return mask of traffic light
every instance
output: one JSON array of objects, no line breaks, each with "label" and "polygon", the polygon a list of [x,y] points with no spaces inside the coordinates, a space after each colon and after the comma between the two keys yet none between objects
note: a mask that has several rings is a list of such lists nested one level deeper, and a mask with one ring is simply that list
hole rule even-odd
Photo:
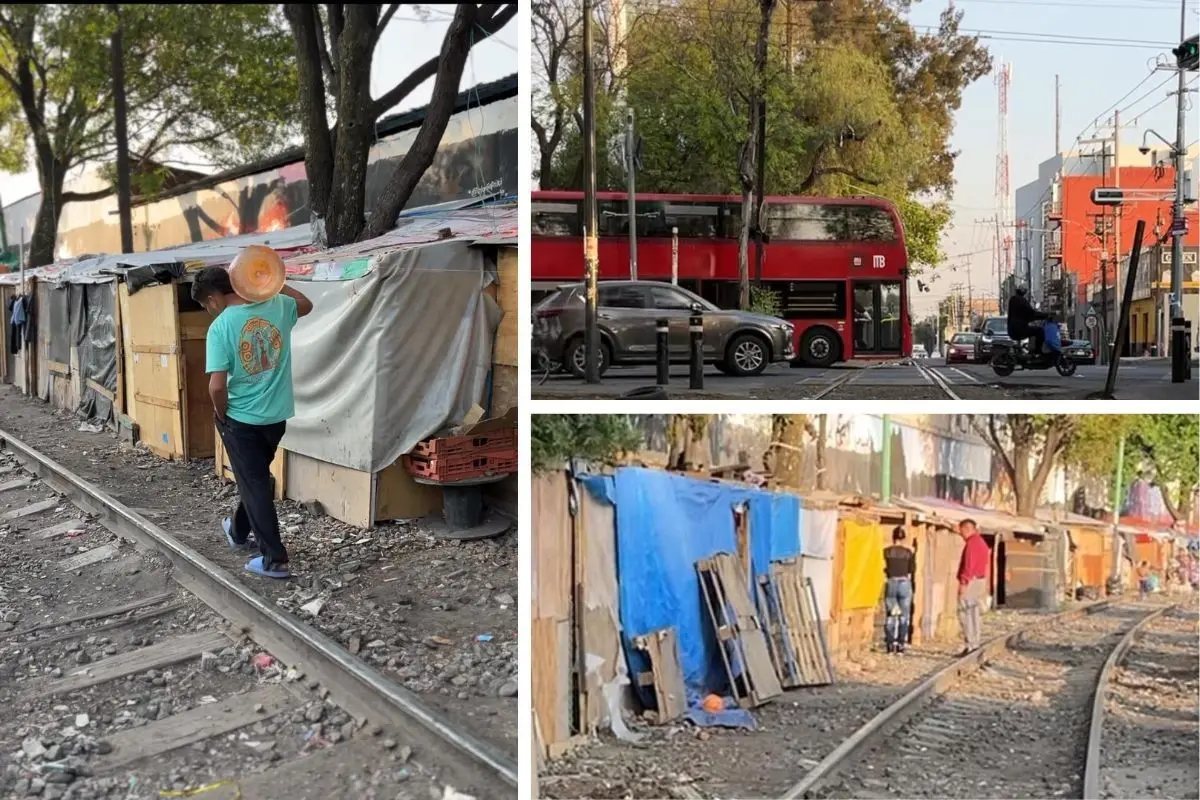
[{"label": "traffic light", "polygon": [[1172,51],[1177,58],[1177,68],[1187,71],[1197,71],[1200,67],[1200,36],[1195,35],[1182,42],[1180,46]]}]

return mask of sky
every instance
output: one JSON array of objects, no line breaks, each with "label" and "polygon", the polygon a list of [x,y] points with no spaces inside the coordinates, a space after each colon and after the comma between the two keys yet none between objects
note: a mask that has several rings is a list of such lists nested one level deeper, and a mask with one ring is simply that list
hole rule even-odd
[{"label": "sky", "polygon": [[[964,12],[963,32],[988,32],[996,38],[984,40],[996,61],[1002,59],[1012,64],[1007,133],[1012,191],[1036,179],[1038,164],[1054,156],[1055,73],[1061,81],[1062,144],[1069,151],[1076,137],[1091,138],[1096,115],[1110,116],[1109,109],[1148,74],[1154,58],[1163,53],[1174,63],[1170,50],[1179,44],[1180,0],[957,0],[956,7]],[[998,102],[994,76],[988,75],[967,89],[957,116],[951,149],[960,151],[955,171],[954,226],[944,238],[944,252],[953,255],[984,251],[968,259],[956,257],[939,269],[930,293],[913,295],[913,315],[918,319],[935,312],[937,301],[948,294],[950,284],[967,281],[968,260],[974,287],[993,286],[990,232],[974,221],[992,216],[995,208],[995,169],[998,133]],[[1145,128],[1152,128],[1171,141],[1175,135],[1175,105],[1165,94],[1176,81],[1146,95],[1169,75],[1162,71],[1117,106],[1122,109],[1122,141],[1140,141]],[[947,0],[927,0],[916,4],[910,16],[914,25],[934,26]],[[1197,139],[1196,94],[1191,94],[1186,144]],[[1197,0],[1187,0],[1187,35],[1197,33]],[[1092,41],[1072,44],[1062,41],[1063,36]],[[1160,46],[1136,46],[1136,42],[1164,43]],[[1136,118],[1138,127],[1125,127]]]},{"label": "sky", "polygon": [[[453,9],[434,6],[406,6],[398,11],[380,38],[372,67],[371,88],[373,97],[379,97],[428,59],[438,54],[443,37],[453,15]],[[513,19],[501,30],[471,50],[460,85],[464,88],[500,79],[518,72],[516,45],[518,25]],[[38,192],[37,173],[31,170],[19,175],[0,174],[0,197],[5,205]],[[395,113],[428,104],[435,81],[430,78],[389,113]]]}]

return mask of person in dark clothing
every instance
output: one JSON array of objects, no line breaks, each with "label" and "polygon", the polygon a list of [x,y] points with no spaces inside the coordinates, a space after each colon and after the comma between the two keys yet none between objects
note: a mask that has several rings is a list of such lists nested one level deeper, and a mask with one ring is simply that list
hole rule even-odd
[{"label": "person in dark clothing", "polygon": [[906,532],[903,526],[897,526],[893,531],[892,538],[893,544],[884,549],[885,573],[886,579],[885,600],[887,615],[885,636],[888,653],[903,653],[909,640],[913,597],[913,577],[915,573],[915,552],[904,544]]},{"label": "person in dark clothing", "polygon": [[1044,340],[1044,334],[1041,327],[1029,324],[1036,321],[1044,321],[1052,319],[1050,315],[1036,310],[1028,300],[1026,287],[1018,286],[1009,301],[1007,313],[1007,336],[1016,342],[1026,338],[1031,338],[1030,352],[1035,356],[1041,353]]}]

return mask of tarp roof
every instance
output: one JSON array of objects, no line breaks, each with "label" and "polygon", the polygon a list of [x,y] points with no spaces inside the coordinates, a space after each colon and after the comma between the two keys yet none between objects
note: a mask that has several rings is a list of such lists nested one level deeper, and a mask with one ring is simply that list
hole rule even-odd
[{"label": "tarp roof", "polygon": [[[372,268],[371,259],[409,247],[440,241],[446,238],[466,240],[472,244],[516,245],[518,218],[515,202],[495,203],[492,197],[480,197],[405,210],[400,215],[395,229],[377,238],[329,250],[312,250],[312,230],[308,224],[276,231],[260,232],[190,243],[148,252],[89,256],[26,271],[26,276],[59,283],[98,283],[111,281],[128,270],[143,267],[166,267],[178,275],[212,265],[227,265],[245,247],[255,244],[267,245],[281,252],[287,265],[289,278],[299,280],[342,280],[360,277]],[[18,284],[19,273],[0,274],[0,284]],[[450,229],[450,236],[441,236],[444,229]]]},{"label": "tarp roof", "polygon": [[966,519],[973,519],[983,532],[1010,532],[1040,534],[1044,533],[1049,524],[1039,520],[1020,517],[1000,511],[979,508],[936,498],[925,497],[920,499],[898,498],[895,501],[897,505],[947,520],[956,525]]}]

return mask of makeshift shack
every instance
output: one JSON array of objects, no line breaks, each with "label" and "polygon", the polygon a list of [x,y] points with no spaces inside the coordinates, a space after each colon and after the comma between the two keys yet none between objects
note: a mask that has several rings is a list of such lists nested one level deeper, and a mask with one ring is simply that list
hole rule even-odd
[{"label": "makeshift shack", "polygon": [[992,559],[989,572],[989,595],[992,607],[1027,608],[1054,610],[1060,607],[1065,592],[1067,539],[1066,532],[1042,521],[932,498],[898,500],[896,504],[942,518],[955,527],[963,520],[969,518],[975,521],[991,552]]},{"label": "makeshift shack", "polygon": [[495,258],[516,232],[516,206],[511,205],[420,214],[402,220],[398,228],[381,237],[334,250],[304,253],[286,260],[289,278],[314,301],[314,311],[292,333],[296,413],[280,446],[285,453],[276,473],[287,498],[319,502],[330,516],[360,527],[371,527],[376,521],[424,516],[441,508],[441,492],[437,487],[418,484],[404,469],[399,459],[420,441],[460,422],[474,406],[493,406],[494,346],[502,312],[488,288],[497,281]]},{"label": "makeshift shack", "polygon": [[[759,701],[780,690],[775,668],[779,651],[763,605],[780,584],[780,570],[792,568],[801,552],[801,504],[798,496],[651,469],[622,467],[610,475],[586,475],[573,480],[561,472],[540,476],[533,481],[533,627],[535,732],[550,758],[580,735],[610,725],[618,737],[626,737],[619,711],[629,705],[653,710],[656,721],[667,722],[684,714],[698,725],[714,724],[715,717],[699,707],[707,694],[732,695],[747,708],[746,686]],[[734,608],[741,625],[720,627],[719,617]],[[749,724],[743,708],[723,710],[735,724]],[[719,584],[727,602],[716,603],[706,594]],[[714,562],[726,566],[707,571]],[[633,685],[633,696],[622,687]]]},{"label": "makeshift shack", "polygon": [[1064,579],[1068,596],[1076,598],[1087,596],[1098,598],[1104,596],[1105,584],[1113,572],[1114,544],[1111,522],[1064,511],[1040,510],[1038,515],[1051,520],[1051,526],[1064,530],[1068,538],[1068,544]]}]

